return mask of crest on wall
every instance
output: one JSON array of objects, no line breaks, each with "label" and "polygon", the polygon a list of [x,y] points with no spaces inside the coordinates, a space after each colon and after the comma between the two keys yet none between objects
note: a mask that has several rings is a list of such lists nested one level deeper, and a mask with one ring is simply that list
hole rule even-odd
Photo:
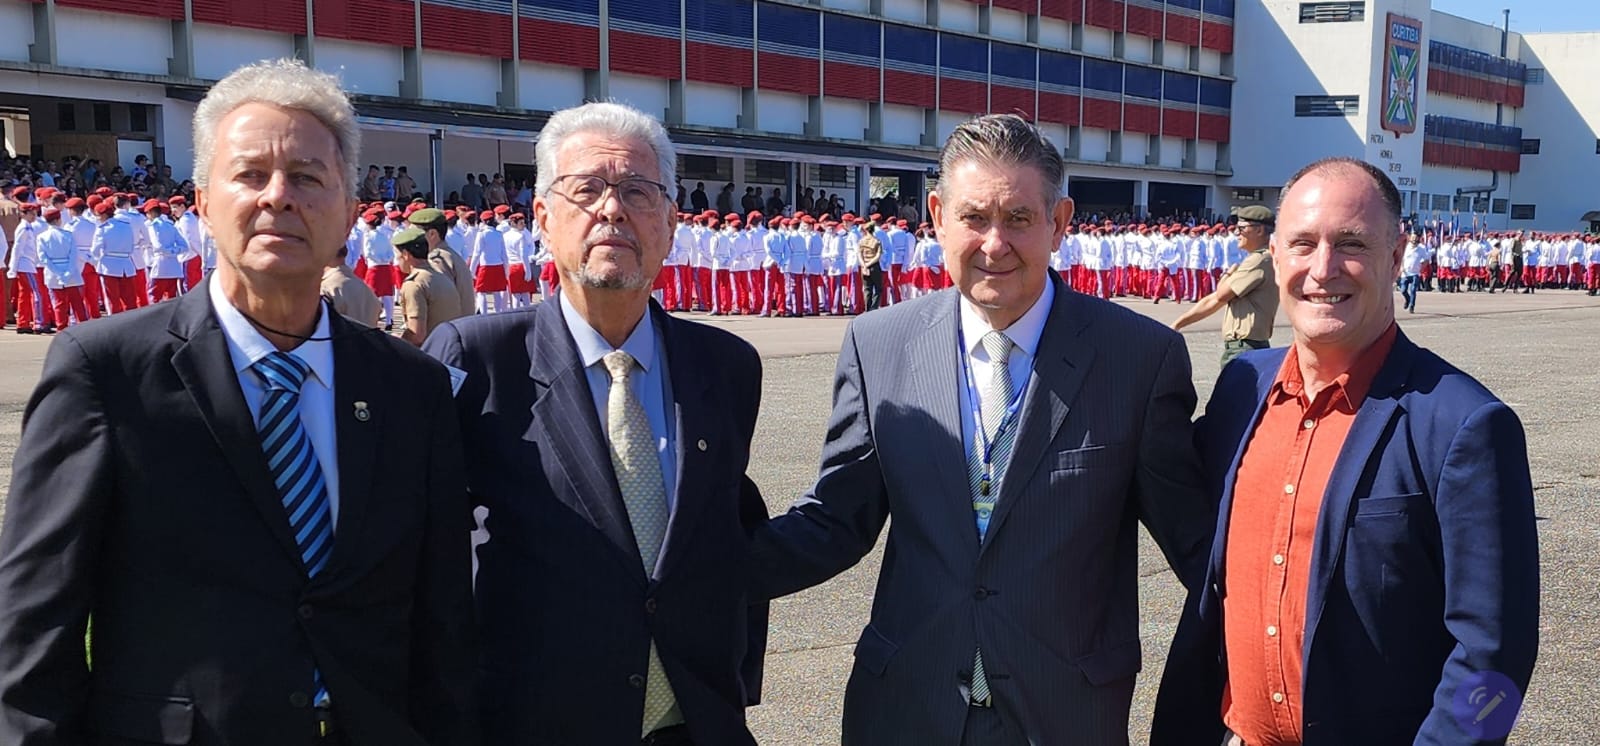
[{"label": "crest on wall", "polygon": [[1418,126],[1422,28],[1421,21],[1390,13],[1387,17],[1384,56],[1384,68],[1382,106],[1380,114],[1380,128],[1394,133],[1397,137],[1403,134],[1415,132]]}]

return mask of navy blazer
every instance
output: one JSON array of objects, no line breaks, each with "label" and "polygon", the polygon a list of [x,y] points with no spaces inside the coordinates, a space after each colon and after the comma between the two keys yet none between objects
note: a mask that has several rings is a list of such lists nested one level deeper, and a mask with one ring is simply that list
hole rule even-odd
[{"label": "navy blazer", "polygon": [[757,701],[766,629],[766,605],[749,605],[745,580],[747,531],[766,521],[766,507],[746,472],[761,388],[761,364],[753,347],[725,331],[669,316],[653,303],[644,323],[657,323],[672,385],[677,429],[677,501],[654,576],[644,571],[579,354],[557,302],[544,302],[531,310],[465,318],[442,325],[427,338],[424,351],[467,374],[457,394],[472,502],[484,511],[489,540],[477,548],[476,594],[482,645],[479,680],[485,746],[638,743],[643,712],[648,650],[653,639],[694,741],[706,744],[755,744],[745,725],[744,707]]},{"label": "navy blazer", "polygon": [[[1361,406],[1329,479],[1315,535],[1303,654],[1304,739],[1305,746],[1503,743],[1505,738],[1474,738],[1455,717],[1457,689],[1483,671],[1507,676],[1525,694],[1535,661],[1539,628],[1539,567],[1532,490],[1523,429],[1516,415],[1476,380],[1400,334]],[[1221,621],[1224,558],[1236,471],[1286,353],[1286,347],[1246,353],[1224,371],[1195,431],[1209,486],[1222,500],[1206,581],[1188,603],[1174,642],[1156,706],[1152,745],[1217,743],[1223,734],[1220,705],[1224,676]]]}]

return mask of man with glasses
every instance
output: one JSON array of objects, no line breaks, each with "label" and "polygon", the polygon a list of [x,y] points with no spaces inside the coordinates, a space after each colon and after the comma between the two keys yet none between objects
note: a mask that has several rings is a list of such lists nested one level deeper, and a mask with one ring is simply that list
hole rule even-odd
[{"label": "man with glasses", "polygon": [[1274,213],[1266,206],[1253,205],[1238,209],[1236,228],[1239,235],[1241,249],[1248,253],[1240,263],[1217,281],[1217,289],[1203,298],[1173,323],[1174,330],[1180,330],[1225,308],[1227,312],[1223,324],[1224,348],[1221,364],[1225,367],[1237,355],[1248,349],[1263,349],[1269,346],[1278,305],[1278,297],[1268,245],[1274,223]]},{"label": "man with glasses", "polygon": [[659,122],[634,109],[614,103],[593,103],[556,113],[543,128],[536,149],[539,179],[532,210],[559,273],[560,294],[526,313],[482,315],[445,324],[429,335],[423,349],[456,370],[459,389],[455,399],[470,451],[469,492],[481,521],[476,592],[484,653],[479,683],[487,744],[754,744],[743,710],[756,699],[766,630],[765,607],[747,601],[745,535],[766,520],[766,506],[746,473],[760,394],[761,363],[753,347],[725,331],[671,316],[649,296],[673,240],[674,208],[664,185],[676,163],[675,149]]}]

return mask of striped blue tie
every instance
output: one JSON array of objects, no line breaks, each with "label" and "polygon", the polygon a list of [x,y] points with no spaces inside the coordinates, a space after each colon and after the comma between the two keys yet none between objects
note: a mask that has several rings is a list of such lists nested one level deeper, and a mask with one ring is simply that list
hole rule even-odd
[{"label": "striped blue tie", "polygon": [[[264,453],[309,577],[315,577],[327,564],[333,545],[333,519],[327,485],[314,450],[300,418],[300,390],[310,370],[306,363],[290,353],[275,351],[253,364],[252,368],[266,387],[258,425]],[[317,705],[325,706],[329,698],[319,671],[314,671]]]}]

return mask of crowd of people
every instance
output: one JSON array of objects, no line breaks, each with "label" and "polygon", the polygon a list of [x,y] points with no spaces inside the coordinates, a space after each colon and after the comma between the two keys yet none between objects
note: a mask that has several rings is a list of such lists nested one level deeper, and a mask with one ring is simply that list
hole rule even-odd
[{"label": "crowd of people", "polygon": [[1593,234],[1536,232],[1477,232],[1444,237],[1439,233],[1428,231],[1412,235],[1406,248],[1399,285],[1407,312],[1415,312],[1417,293],[1437,290],[1445,293],[1478,292],[1533,293],[1538,289],[1586,291],[1589,296],[1600,294],[1600,238]]},{"label": "crowd of people", "polygon": [[[551,115],[538,140],[537,236],[514,208],[358,201],[360,127],[339,78],[292,59],[246,65],[212,86],[195,110],[196,173],[209,233],[189,234],[187,202],[95,193],[98,202],[25,189],[17,244],[37,253],[77,315],[70,278],[93,263],[115,313],[52,339],[18,439],[0,549],[0,743],[164,742],[208,746],[501,746],[526,743],[755,746],[745,710],[761,701],[770,603],[845,573],[889,537],[849,677],[825,685],[843,696],[843,743],[1124,746],[1142,658],[1140,524],[1188,594],[1156,696],[1151,745],[1504,744],[1530,687],[1541,636],[1538,533],[1525,435],[1515,412],[1471,376],[1408,339],[1394,315],[1405,247],[1399,190],[1381,169],[1351,158],[1309,163],[1284,186],[1280,209],[1241,208],[1238,270],[1215,277],[1232,260],[1226,228],[1105,224],[1074,231],[1061,152],[1020,115],[983,115],[956,126],[940,152],[941,182],[916,230],[896,214],[676,212],[669,187],[677,151],[662,123],[622,103],[592,102]],[[869,308],[887,264],[889,308],[856,317],[843,334],[816,479],[806,485],[757,485],[750,467],[763,391],[761,358],[746,340],[661,307],[801,313]],[[1271,294],[1293,332],[1286,346],[1244,351],[1223,369],[1200,419],[1187,341],[1176,331],[1103,296],[1198,297],[1197,310],[1235,295]],[[400,339],[371,328],[391,311],[330,312],[329,279],[343,291],[401,289],[406,327]],[[494,313],[513,276],[528,284],[546,255],[555,285],[526,312]],[[124,313],[128,285],[148,306]],[[816,717],[808,702],[777,718]]]}]

